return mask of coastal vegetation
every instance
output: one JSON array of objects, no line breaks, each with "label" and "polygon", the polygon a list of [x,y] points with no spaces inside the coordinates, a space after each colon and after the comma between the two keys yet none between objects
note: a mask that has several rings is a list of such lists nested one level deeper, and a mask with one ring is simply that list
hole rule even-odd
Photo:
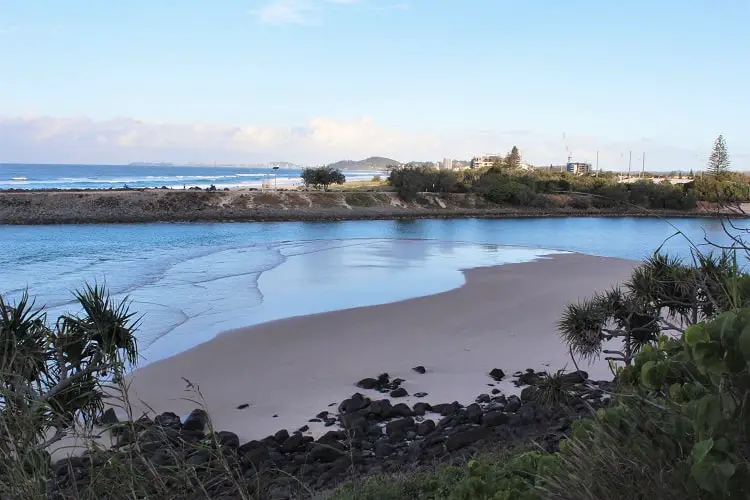
[{"label": "coastal vegetation", "polygon": [[306,187],[312,187],[315,189],[322,189],[326,192],[330,185],[336,184],[341,185],[346,182],[346,177],[339,169],[328,166],[322,166],[324,167],[309,168],[303,169],[301,176],[303,183]]},{"label": "coastal vegetation", "polygon": [[666,178],[659,184],[650,179],[622,183],[612,172],[595,172],[579,175],[547,169],[524,169],[520,152],[515,146],[504,158],[498,160],[490,167],[457,171],[421,166],[398,166],[391,168],[388,182],[404,200],[412,200],[421,192],[444,193],[475,193],[494,203],[525,207],[548,208],[604,209],[632,206],[655,210],[695,210],[699,202],[734,203],[750,201],[750,177],[729,171],[730,160],[723,137],[718,136],[708,163],[708,174],[697,178],[691,174],[689,182],[672,185]]}]

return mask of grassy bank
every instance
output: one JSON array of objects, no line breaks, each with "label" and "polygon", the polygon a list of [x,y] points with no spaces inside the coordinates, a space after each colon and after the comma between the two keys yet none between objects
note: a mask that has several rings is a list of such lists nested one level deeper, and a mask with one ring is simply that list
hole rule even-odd
[{"label": "grassy bank", "polygon": [[[345,190],[326,192],[285,190],[279,191],[127,190],[87,191],[32,191],[0,192],[0,224],[126,223],[130,222],[245,221],[349,220],[370,219],[490,217],[649,216],[690,217],[715,217],[721,212],[713,204],[703,203],[691,210],[645,210],[629,206],[599,207],[577,203],[574,197],[563,195],[540,195],[546,202],[537,206],[520,206],[489,201],[485,197],[470,193],[421,193],[406,201],[382,185],[365,191]],[[732,209],[724,208],[721,213],[732,213]]]}]

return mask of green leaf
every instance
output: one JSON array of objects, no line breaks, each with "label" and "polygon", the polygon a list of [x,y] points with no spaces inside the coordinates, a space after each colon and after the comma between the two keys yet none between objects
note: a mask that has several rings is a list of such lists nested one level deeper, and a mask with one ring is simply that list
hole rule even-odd
[{"label": "green leaf", "polygon": [[711,437],[707,439],[703,440],[696,443],[692,451],[692,457],[693,463],[698,463],[704,460],[705,458],[712,449],[714,445],[714,441]]}]

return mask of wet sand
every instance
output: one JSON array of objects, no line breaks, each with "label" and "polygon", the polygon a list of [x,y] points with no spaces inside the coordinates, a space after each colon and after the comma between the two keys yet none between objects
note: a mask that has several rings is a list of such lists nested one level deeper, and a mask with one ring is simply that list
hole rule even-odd
[{"label": "wet sand", "polygon": [[[292,318],[226,332],[212,340],[170,358],[146,366],[133,373],[130,395],[132,401],[142,400],[157,412],[170,411],[186,416],[196,405],[195,398],[202,399],[217,428],[234,431],[243,439],[260,439],[283,428],[296,430],[321,411],[358,391],[377,397],[376,391],[360,391],[355,385],[358,380],[385,372],[407,380],[403,385],[411,395],[421,391],[429,394],[421,400],[412,396],[398,400],[411,404],[419,400],[435,403],[455,401],[466,403],[490,389],[488,372],[497,366],[508,374],[528,368],[551,370],[563,368],[574,369],[567,350],[557,336],[555,324],[566,304],[626,280],[636,262],[575,254],[561,254],[526,263],[465,270],[466,284],[456,290],[394,303]],[[591,366],[579,363],[594,379],[611,377],[605,362]],[[507,394],[514,390],[508,380],[496,386]],[[428,371],[422,376],[411,369],[421,364]],[[200,389],[188,388],[185,378]]]}]

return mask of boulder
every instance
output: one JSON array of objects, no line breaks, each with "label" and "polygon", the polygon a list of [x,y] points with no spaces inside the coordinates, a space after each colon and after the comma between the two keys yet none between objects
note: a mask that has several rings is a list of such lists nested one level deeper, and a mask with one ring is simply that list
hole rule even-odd
[{"label": "boulder", "polygon": [[289,432],[285,429],[284,429],[277,431],[271,439],[280,445],[284,443],[290,436]]},{"label": "boulder", "polygon": [[102,415],[99,422],[103,425],[110,425],[115,424],[119,422],[119,420],[113,408],[108,408]]},{"label": "boulder", "polygon": [[492,402],[491,401],[491,397],[487,394],[480,394],[475,400],[476,403],[484,404]]},{"label": "boulder", "polygon": [[478,427],[457,433],[448,437],[445,443],[445,447],[448,452],[452,452],[475,443],[490,436],[491,432],[489,428],[483,427]]},{"label": "boulder", "polygon": [[240,442],[239,437],[235,433],[227,431],[220,431],[215,434],[216,440],[220,446],[224,446],[229,448],[233,450],[237,450],[240,446]]},{"label": "boulder", "polygon": [[374,451],[376,458],[384,458],[392,454],[394,450],[393,445],[386,441],[383,440],[376,442]]},{"label": "boulder", "polygon": [[373,401],[370,405],[369,409],[370,413],[378,419],[385,418],[389,415],[392,409],[392,405],[389,400],[383,399],[385,400],[379,400]]},{"label": "boulder", "polygon": [[359,393],[355,393],[351,398],[345,400],[340,404],[338,409],[340,413],[347,414],[353,413],[366,407],[370,404],[370,400]]},{"label": "boulder", "polygon": [[413,414],[416,416],[424,416],[427,412],[432,410],[432,408],[428,403],[422,402],[417,402],[413,407]]},{"label": "boulder", "polygon": [[425,367],[420,365],[413,368],[413,372],[414,371],[420,374],[425,374],[426,372],[426,371]]},{"label": "boulder", "polygon": [[386,426],[386,434],[391,438],[395,435],[401,434],[405,434],[407,430],[412,430],[416,427],[414,419],[411,417],[407,417],[405,418],[399,419],[388,422]]},{"label": "boulder", "polygon": [[494,411],[486,413],[482,416],[482,424],[488,427],[494,427],[508,423],[509,418],[508,415],[501,411]]},{"label": "boulder", "polygon": [[295,433],[288,438],[284,442],[281,446],[282,453],[291,453],[299,449],[304,443],[304,438],[302,434]]},{"label": "boulder", "polygon": [[521,401],[516,395],[512,395],[507,398],[507,402],[505,406],[505,411],[512,413],[516,412],[521,406]]},{"label": "boulder", "polygon": [[375,389],[378,385],[378,380],[373,378],[365,378],[356,383],[357,387],[368,390]]},{"label": "boulder", "polygon": [[504,370],[497,368],[492,369],[489,374],[493,379],[497,381],[501,381],[505,376]]},{"label": "boulder", "polygon": [[561,375],[561,380],[567,383],[572,384],[584,383],[588,378],[588,373],[582,370],[579,370],[568,373]]},{"label": "boulder", "polygon": [[416,432],[419,436],[425,436],[431,433],[436,429],[436,425],[434,421],[430,419],[426,419],[418,424]]},{"label": "boulder", "polygon": [[445,403],[432,406],[432,410],[437,413],[438,413],[442,416],[447,416],[453,414],[460,409],[460,405],[456,402],[451,403]]},{"label": "boulder", "polygon": [[326,463],[331,463],[343,456],[344,452],[337,446],[330,444],[315,443],[310,450],[310,456],[311,460]]},{"label": "boulder", "polygon": [[482,408],[476,403],[469,405],[466,409],[466,419],[471,423],[475,424],[479,424],[482,418],[483,412]]},{"label": "boulder", "polygon": [[194,409],[188,416],[182,426],[182,429],[188,431],[203,431],[207,425],[209,419],[208,415],[205,410],[201,409]]},{"label": "boulder", "polygon": [[392,407],[392,408],[388,414],[388,417],[392,418],[399,417],[409,417],[414,416],[414,412],[407,404],[403,403],[399,403]]},{"label": "boulder", "polygon": [[154,423],[156,426],[170,428],[178,430],[182,427],[182,425],[180,417],[174,413],[170,412],[165,412],[161,414],[156,416],[154,420]]},{"label": "boulder", "polygon": [[522,402],[527,402],[532,401],[536,399],[539,392],[538,388],[534,386],[528,386],[521,391],[520,398]]},{"label": "boulder", "polygon": [[398,388],[390,392],[390,397],[395,398],[399,398],[408,396],[408,392],[403,388]]}]

